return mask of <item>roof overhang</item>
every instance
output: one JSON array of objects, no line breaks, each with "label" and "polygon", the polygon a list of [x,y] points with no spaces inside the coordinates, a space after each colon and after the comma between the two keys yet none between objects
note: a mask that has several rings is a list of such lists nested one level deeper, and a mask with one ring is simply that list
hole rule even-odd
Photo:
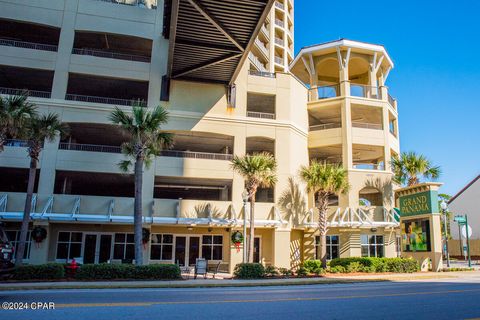
[{"label": "roof overhang", "polygon": [[167,76],[170,79],[220,83],[225,84],[232,84],[235,80],[241,67],[246,59],[252,45],[273,4],[274,0],[165,0],[164,28],[163,34],[169,41]]}]

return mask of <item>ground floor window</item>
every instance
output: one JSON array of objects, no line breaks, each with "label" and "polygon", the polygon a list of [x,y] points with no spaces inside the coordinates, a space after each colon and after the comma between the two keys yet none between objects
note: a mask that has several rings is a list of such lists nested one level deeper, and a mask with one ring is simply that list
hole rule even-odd
[{"label": "ground floor window", "polygon": [[[6,230],[6,233],[7,237],[15,249],[15,256],[16,256],[18,245],[20,241],[20,230]],[[29,259],[30,255],[31,242],[31,231],[28,231],[26,240],[26,244],[23,259]]]},{"label": "ground floor window", "polygon": [[173,234],[152,234],[151,239],[150,260],[172,260],[173,254]]},{"label": "ground floor window", "polygon": [[222,260],[223,258],[223,236],[215,235],[204,235],[202,238],[202,257],[206,259],[207,260]]},{"label": "ground floor window", "polygon": [[367,235],[363,234],[365,235],[361,235],[361,249],[362,257],[383,257],[384,255],[384,237],[381,235]]},{"label": "ground floor window", "polygon": [[82,240],[82,236],[83,236],[82,232],[59,232],[58,235],[56,258],[57,259],[65,260],[70,259],[81,257]]},{"label": "ground floor window", "polygon": [[[327,247],[326,245],[327,256],[327,260],[329,260],[334,259],[339,257],[339,236],[337,235],[327,235],[326,238]],[[316,236],[315,239],[315,259],[319,259],[318,255],[318,251],[320,244],[320,236]]]},{"label": "ground floor window", "polygon": [[113,259],[126,260],[131,260],[135,259],[135,250],[134,233],[115,233],[114,238],[114,250]]}]

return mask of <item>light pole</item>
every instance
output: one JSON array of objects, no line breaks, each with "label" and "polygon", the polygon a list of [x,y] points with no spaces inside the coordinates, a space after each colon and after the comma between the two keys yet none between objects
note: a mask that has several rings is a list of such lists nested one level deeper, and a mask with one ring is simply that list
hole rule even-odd
[{"label": "light pole", "polygon": [[448,247],[448,243],[447,224],[447,204],[443,199],[440,205],[443,214],[444,222],[444,227],[445,247],[445,254],[447,261],[447,267],[450,267],[450,263]]},{"label": "light pole", "polygon": [[247,230],[247,213],[246,208],[247,210],[247,204],[249,196],[248,192],[245,188],[242,193],[243,205],[244,216],[243,231],[243,263],[247,263],[247,244],[246,246],[247,238],[246,234]]}]

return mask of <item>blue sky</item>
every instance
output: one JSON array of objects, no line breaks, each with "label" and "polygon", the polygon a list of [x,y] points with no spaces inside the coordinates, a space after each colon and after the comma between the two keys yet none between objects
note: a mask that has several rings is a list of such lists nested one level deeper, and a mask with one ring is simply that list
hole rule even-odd
[{"label": "blue sky", "polygon": [[401,151],[415,151],[425,155],[436,164],[441,166],[443,172],[439,181],[446,183],[440,190],[453,195],[480,172],[480,61],[477,57],[480,53],[480,1],[412,1],[408,0],[384,2],[339,1],[295,0],[295,52],[299,51],[301,47],[343,38],[368,42],[384,45],[395,64],[395,68],[391,71],[387,82],[392,96],[398,98]]}]

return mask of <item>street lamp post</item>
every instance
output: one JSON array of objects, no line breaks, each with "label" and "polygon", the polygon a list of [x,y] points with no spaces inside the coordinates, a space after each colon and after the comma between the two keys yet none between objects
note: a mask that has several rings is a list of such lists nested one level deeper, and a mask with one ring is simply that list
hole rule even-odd
[{"label": "street lamp post", "polygon": [[247,204],[249,196],[248,192],[245,188],[242,193],[243,205],[244,216],[243,231],[243,263],[247,263],[247,247],[246,242],[247,244],[247,238],[246,234],[247,230]]},{"label": "street lamp post", "polygon": [[440,205],[443,214],[444,222],[444,227],[445,247],[445,254],[447,261],[447,267],[450,267],[450,263],[448,246],[448,242],[447,225],[447,204],[443,199]]}]

